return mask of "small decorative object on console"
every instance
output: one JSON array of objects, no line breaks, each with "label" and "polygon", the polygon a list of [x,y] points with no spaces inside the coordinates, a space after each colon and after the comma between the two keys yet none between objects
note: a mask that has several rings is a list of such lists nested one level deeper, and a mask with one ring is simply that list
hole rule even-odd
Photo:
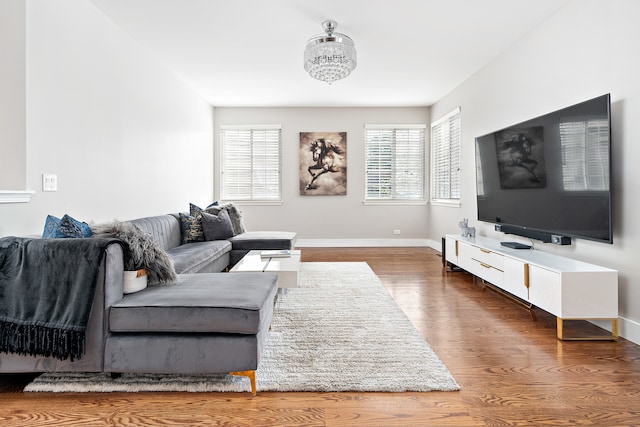
[{"label": "small decorative object on console", "polygon": [[465,218],[463,220],[458,223],[459,227],[461,230],[461,236],[464,237],[475,237],[475,231],[476,233],[475,227],[469,227],[468,224],[468,220],[469,219]]}]

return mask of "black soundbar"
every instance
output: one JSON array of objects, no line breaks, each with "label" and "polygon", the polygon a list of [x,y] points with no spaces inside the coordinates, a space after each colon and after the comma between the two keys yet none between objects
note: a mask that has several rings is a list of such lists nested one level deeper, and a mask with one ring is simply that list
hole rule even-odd
[{"label": "black soundbar", "polygon": [[545,243],[552,243],[560,245],[571,245],[571,238],[564,236],[555,234],[548,232],[544,232],[510,225],[496,224],[495,229],[496,231],[500,231],[506,234],[511,234],[529,238],[541,241]]}]

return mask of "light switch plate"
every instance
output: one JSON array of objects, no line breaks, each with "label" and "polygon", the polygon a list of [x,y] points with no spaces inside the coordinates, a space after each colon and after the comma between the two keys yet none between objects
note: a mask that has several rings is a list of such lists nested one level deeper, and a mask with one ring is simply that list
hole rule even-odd
[{"label": "light switch plate", "polygon": [[44,192],[53,192],[57,191],[57,176],[58,175],[54,174],[43,173],[42,178],[42,188]]}]

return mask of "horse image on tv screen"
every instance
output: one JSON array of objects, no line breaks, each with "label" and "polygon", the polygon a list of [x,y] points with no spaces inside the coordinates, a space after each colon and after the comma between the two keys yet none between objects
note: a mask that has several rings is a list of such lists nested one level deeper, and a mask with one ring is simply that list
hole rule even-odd
[{"label": "horse image on tv screen", "polygon": [[513,128],[496,133],[496,145],[501,188],[506,189],[541,188],[546,187],[546,171],[544,153],[543,126],[522,128]]}]

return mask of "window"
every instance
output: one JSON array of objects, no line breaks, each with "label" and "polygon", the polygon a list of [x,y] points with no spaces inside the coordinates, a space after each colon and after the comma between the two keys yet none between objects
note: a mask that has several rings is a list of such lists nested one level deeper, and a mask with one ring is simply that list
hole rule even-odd
[{"label": "window", "polygon": [[457,109],[431,124],[431,202],[434,204],[447,204],[459,205],[460,201],[460,108]]},{"label": "window", "polygon": [[605,191],[609,189],[609,126],[607,120],[586,120],[582,121],[561,122],[559,126],[561,142],[563,184],[565,191]]},{"label": "window", "polygon": [[281,181],[280,177],[281,147],[281,125],[265,125],[263,126],[221,126],[221,183],[220,187],[221,199],[225,200],[246,201],[281,201]]},{"label": "window", "polygon": [[425,133],[426,125],[365,125],[366,187],[365,201],[424,201],[425,161]]}]

